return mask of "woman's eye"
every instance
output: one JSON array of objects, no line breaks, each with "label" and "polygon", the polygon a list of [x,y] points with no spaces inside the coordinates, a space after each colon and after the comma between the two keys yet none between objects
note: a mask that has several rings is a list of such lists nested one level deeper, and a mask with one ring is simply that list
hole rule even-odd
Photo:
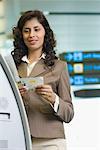
[{"label": "woman's eye", "polygon": [[37,28],[36,27],[35,31],[39,31],[41,29]]},{"label": "woman's eye", "polygon": [[30,31],[28,30],[24,30],[25,33],[28,33]]}]

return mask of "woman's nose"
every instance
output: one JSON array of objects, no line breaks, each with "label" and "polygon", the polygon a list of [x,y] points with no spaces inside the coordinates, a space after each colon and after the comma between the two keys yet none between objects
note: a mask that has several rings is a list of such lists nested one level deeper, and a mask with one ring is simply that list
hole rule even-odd
[{"label": "woman's nose", "polygon": [[36,36],[35,35],[35,34],[34,30],[31,30],[30,33],[30,37]]}]

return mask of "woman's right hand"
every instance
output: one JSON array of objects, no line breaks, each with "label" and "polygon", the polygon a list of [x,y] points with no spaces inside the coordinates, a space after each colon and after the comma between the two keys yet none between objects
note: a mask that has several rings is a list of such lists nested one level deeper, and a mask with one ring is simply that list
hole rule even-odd
[{"label": "woman's right hand", "polygon": [[26,86],[19,82],[18,84],[18,88],[20,92],[20,93],[22,97],[25,93],[26,91],[27,93],[27,89]]},{"label": "woman's right hand", "polygon": [[28,107],[28,102],[29,98],[28,100],[27,97],[28,91],[26,86],[21,83],[19,83],[18,86],[19,91],[22,97],[22,99],[24,103],[24,104],[28,109],[27,105]]},{"label": "woman's right hand", "polygon": [[20,87],[19,90],[22,97],[25,93],[26,91],[27,93],[27,89],[23,86],[21,89]]}]

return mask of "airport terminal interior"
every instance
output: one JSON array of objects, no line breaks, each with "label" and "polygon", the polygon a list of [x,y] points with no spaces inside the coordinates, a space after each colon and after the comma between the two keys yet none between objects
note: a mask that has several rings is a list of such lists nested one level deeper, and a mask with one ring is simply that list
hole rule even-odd
[{"label": "airport terminal interior", "polygon": [[[75,109],[75,116],[71,123],[67,124],[64,124],[66,134],[68,150],[100,150],[100,119],[99,115],[100,111],[100,0],[0,0],[0,54],[5,57],[7,55],[13,50],[13,44],[12,29],[16,24],[19,18],[22,13],[28,10],[42,10],[49,22],[51,27],[53,30],[57,41],[57,45],[55,49],[58,57],[63,60],[67,62],[70,79],[71,89],[72,98]],[[3,79],[0,83],[2,89],[1,82],[3,85]],[[2,75],[2,70],[0,73],[0,78]],[[2,146],[0,150],[2,150]],[[2,62],[3,61],[1,57]]]}]

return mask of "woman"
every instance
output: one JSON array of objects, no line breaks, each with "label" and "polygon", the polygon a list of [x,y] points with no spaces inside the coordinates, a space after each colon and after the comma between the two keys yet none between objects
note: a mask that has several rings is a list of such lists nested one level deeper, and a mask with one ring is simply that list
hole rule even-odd
[{"label": "woman", "polygon": [[34,89],[29,90],[24,86],[19,88],[26,110],[28,117],[31,134],[32,138],[33,150],[66,150],[66,144],[64,130],[63,122],[69,123],[72,120],[74,113],[72,101],[70,93],[70,88],[68,72],[66,63],[62,61],[57,58],[54,49],[56,43],[52,29],[51,29],[47,20],[42,12],[38,10],[33,11],[27,11],[20,17],[16,27],[13,28],[14,42],[14,50],[12,54],[13,57],[18,70],[19,75],[21,78],[38,77],[43,77],[44,83],[39,85]]}]

